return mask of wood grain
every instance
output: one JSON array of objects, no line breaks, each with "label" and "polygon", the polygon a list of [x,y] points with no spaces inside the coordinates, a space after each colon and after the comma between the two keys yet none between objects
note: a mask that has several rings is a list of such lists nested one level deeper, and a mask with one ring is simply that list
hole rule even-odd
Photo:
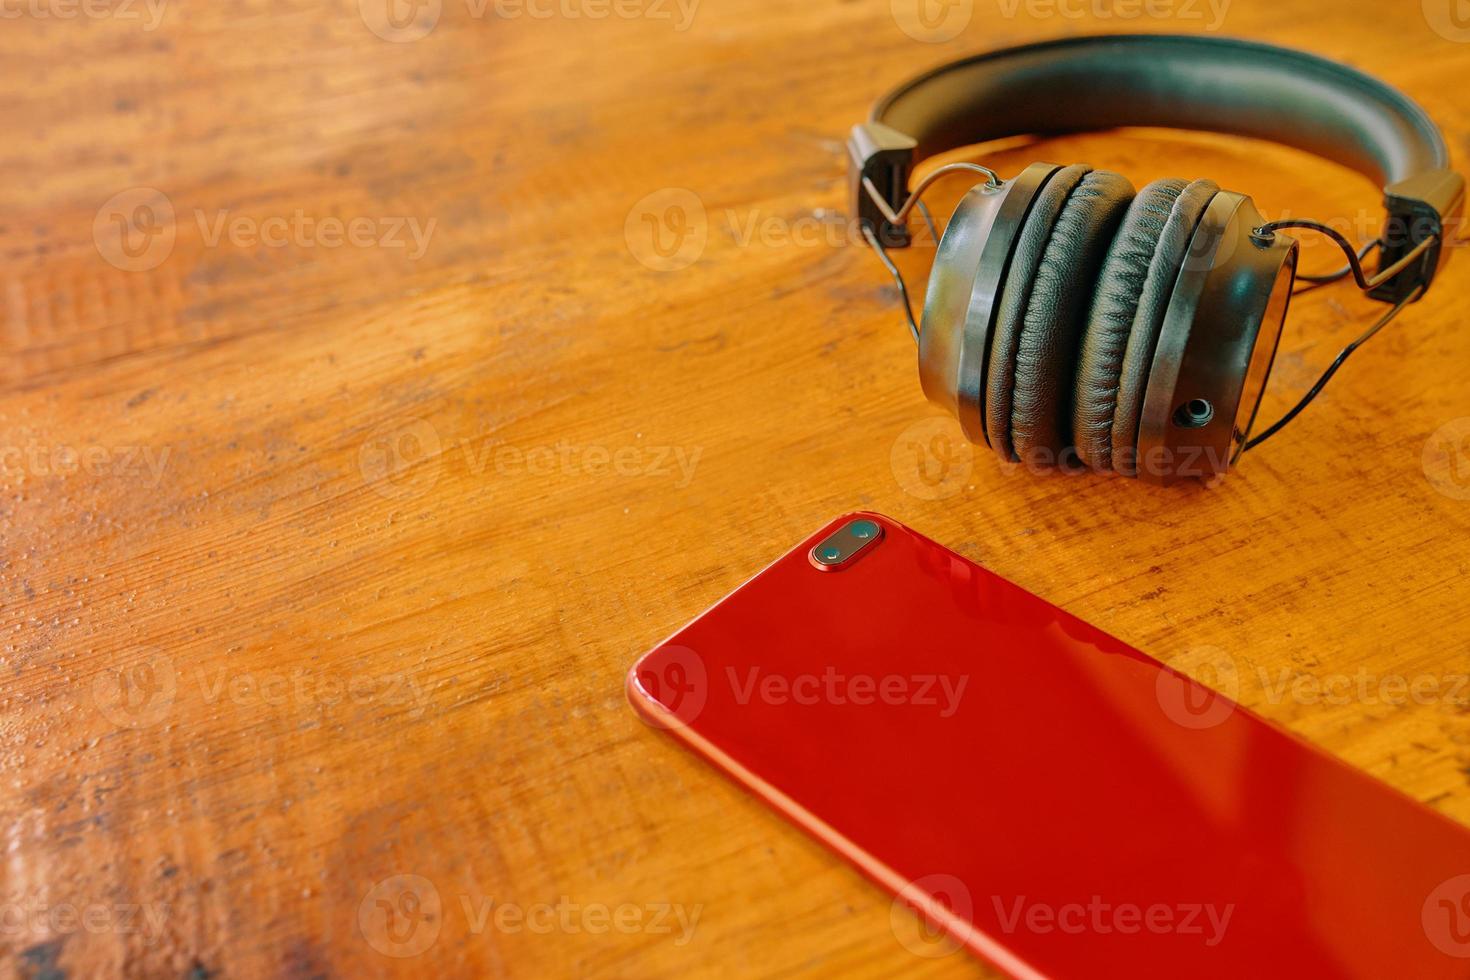
[{"label": "wood grain", "polygon": [[[0,195],[3,704],[0,970],[22,977],[986,975],[963,955],[923,960],[895,941],[887,896],[635,718],[621,694],[629,662],[831,516],[861,506],[888,513],[1149,652],[1195,669],[1202,649],[1232,657],[1244,703],[1459,821],[1470,821],[1466,606],[1470,336],[1454,298],[1470,284],[1470,261],[1454,261],[1437,292],[1355,358],[1316,407],[1216,490],[1008,473],[925,406],[892,289],[846,223],[841,138],[882,88],[937,61],[986,47],[1081,31],[1204,31],[1214,19],[1203,2],[1128,18],[1126,4],[961,2],[969,26],[939,44],[909,37],[889,1],[703,0],[686,20],[672,0],[602,4],[428,4],[391,29],[379,1],[166,3],[155,25],[142,1],[65,19],[38,0],[5,22]],[[1202,175],[1254,196],[1265,212],[1359,222],[1379,196],[1364,179],[1297,153],[1236,140],[1141,131],[1002,146],[985,159],[1005,173],[1039,158],[1112,167],[1135,181]],[[1221,31],[1304,47],[1378,73],[1425,103],[1465,163],[1470,110],[1463,82],[1470,46],[1435,28],[1418,3],[1233,0]],[[1282,411],[1380,310],[1343,287],[1297,299],[1265,412]],[[1441,684],[1432,698],[1374,697],[1378,680],[1425,677]],[[1362,676],[1371,693],[1312,698],[1312,683]],[[1325,269],[1336,256],[1309,242],[1305,263]],[[921,281],[929,257],[916,248],[901,261]]]}]

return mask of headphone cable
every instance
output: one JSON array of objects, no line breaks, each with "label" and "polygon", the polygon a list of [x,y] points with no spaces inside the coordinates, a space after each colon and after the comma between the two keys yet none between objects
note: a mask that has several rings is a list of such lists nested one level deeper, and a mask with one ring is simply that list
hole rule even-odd
[{"label": "headphone cable", "polygon": [[1422,295],[1425,287],[1421,284],[1415,288],[1362,334],[1344,348],[1301,400],[1279,420],[1258,436],[1251,438],[1242,451],[1252,450],[1264,442],[1290,422],[1317,396],[1351,354],[1396,317],[1404,308]]}]

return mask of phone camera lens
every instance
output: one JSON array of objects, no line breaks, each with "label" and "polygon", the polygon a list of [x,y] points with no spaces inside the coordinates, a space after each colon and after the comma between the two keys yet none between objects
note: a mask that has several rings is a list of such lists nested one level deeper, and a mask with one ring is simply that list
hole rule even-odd
[{"label": "phone camera lens", "polygon": [[877,521],[866,519],[854,519],[844,524],[813,548],[808,554],[809,561],[823,571],[836,571],[844,568],[881,540],[884,534],[883,528]]}]

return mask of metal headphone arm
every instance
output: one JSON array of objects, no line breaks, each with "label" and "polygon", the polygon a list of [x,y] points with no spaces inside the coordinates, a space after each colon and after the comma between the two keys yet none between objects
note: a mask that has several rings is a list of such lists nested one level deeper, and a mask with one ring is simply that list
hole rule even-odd
[{"label": "metal headphone arm", "polygon": [[[905,219],[914,206],[919,207],[937,243],[938,235],[931,216],[922,201],[922,194],[941,177],[949,173],[962,171],[979,173],[987,176],[987,187],[998,188],[1004,183],[996,172],[979,164],[960,162],[938,167],[923,179],[896,211],[890,208],[882,193],[873,183],[870,177],[860,175],[862,189],[867,193],[888,227],[904,229],[904,246],[908,243]],[[919,343],[919,328],[914,318],[908,289],[902,276],[869,223],[860,221],[861,233],[894,279],[901,298],[908,327],[915,343]]]}]

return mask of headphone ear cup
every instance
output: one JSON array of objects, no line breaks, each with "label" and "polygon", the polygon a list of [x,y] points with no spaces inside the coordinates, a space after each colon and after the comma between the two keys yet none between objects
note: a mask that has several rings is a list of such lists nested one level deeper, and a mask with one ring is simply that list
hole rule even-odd
[{"label": "headphone ear cup", "polygon": [[1132,184],[1119,174],[1077,166],[1060,169],[1038,194],[1016,242],[1001,291],[986,381],[986,431],[991,444],[1003,459],[1026,459],[1057,463],[1071,446],[1076,359],[1081,334],[1092,304],[1092,292],[1107,249],[1134,195]]},{"label": "headphone ear cup", "polygon": [[1145,187],[1130,206],[1104,261],[1081,347],[1076,384],[1074,429],[1079,457],[1091,468],[1136,476],[1138,431],[1152,362],[1172,294],[1198,223],[1220,188],[1211,181],[1160,180]]}]

